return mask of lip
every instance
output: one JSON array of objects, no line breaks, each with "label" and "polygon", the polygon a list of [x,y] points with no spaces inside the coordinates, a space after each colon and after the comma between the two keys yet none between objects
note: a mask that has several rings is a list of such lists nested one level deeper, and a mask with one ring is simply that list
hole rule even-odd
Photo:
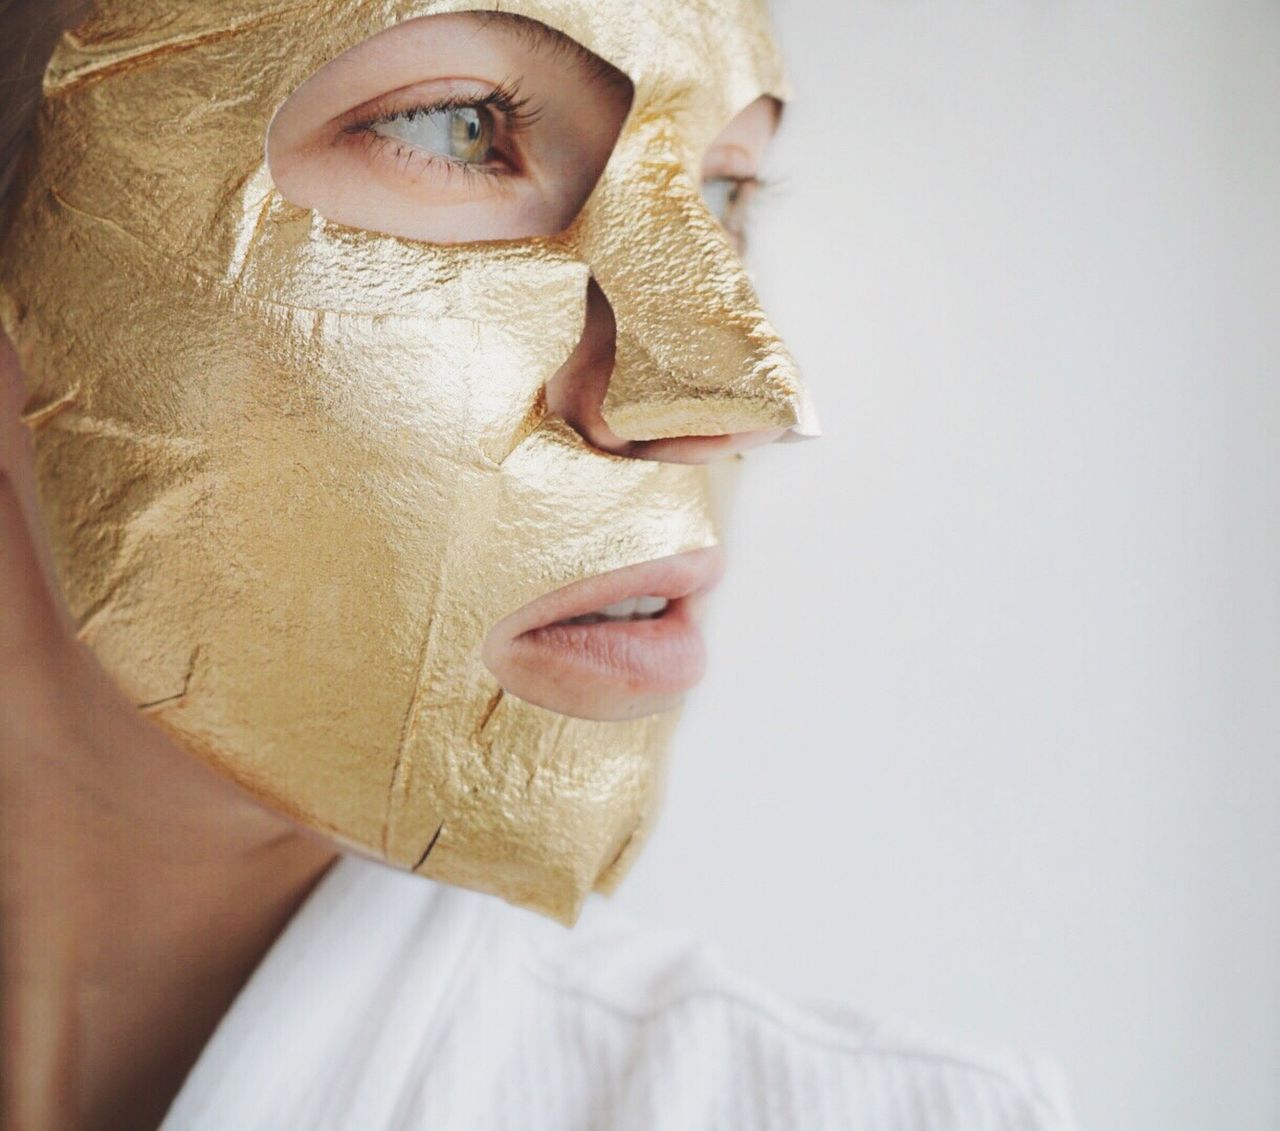
[{"label": "lip", "polygon": [[[597,719],[623,719],[668,709],[699,681],[705,669],[705,646],[697,620],[703,600],[723,574],[724,554],[718,546],[659,559],[588,578],[536,599],[499,622],[489,633],[484,646],[484,661],[506,689],[529,702],[564,714]],[[571,625],[564,622],[618,602],[646,595],[666,598],[670,603],[659,618]]]}]

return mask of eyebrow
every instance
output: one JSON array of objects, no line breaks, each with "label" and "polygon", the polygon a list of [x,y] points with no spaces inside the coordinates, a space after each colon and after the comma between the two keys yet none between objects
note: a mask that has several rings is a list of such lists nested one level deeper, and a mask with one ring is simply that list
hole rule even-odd
[{"label": "eyebrow", "polygon": [[536,52],[560,59],[580,70],[591,80],[612,86],[623,86],[630,90],[631,82],[623,72],[570,37],[546,24],[518,14],[499,11],[483,11],[474,13],[480,17],[485,28],[493,25]]}]

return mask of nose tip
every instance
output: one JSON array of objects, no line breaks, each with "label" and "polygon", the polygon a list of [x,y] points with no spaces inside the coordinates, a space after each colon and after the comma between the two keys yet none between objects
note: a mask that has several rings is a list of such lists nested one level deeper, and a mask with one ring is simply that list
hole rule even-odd
[{"label": "nose tip", "polygon": [[716,447],[737,452],[767,442],[789,431],[816,435],[816,418],[794,360],[761,311],[746,274],[717,228],[712,249],[720,261],[708,263],[706,255],[700,257],[699,274],[673,279],[659,290],[656,302],[652,292],[622,288],[616,315],[616,360],[600,411],[616,436],[653,445],[663,440],[702,438],[716,441]]},{"label": "nose tip", "polygon": [[708,207],[693,177],[672,155],[656,125],[655,136],[631,139],[641,152],[620,171],[607,170],[582,226],[582,252],[612,310],[615,350],[613,370],[599,411],[611,434],[658,458],[693,458],[695,453],[730,454],[779,438],[779,430],[795,435],[817,435],[816,417],[794,360],[762,311],[748,275],[723,227]]},{"label": "nose tip", "polygon": [[[621,435],[607,416],[607,401],[617,368],[617,326],[612,307],[599,284],[591,278],[586,295],[586,319],[579,344],[547,386],[547,407],[568,422],[588,443],[605,452],[640,459],[657,459],[669,463],[709,463],[781,439],[786,430],[779,426],[768,429],[723,430],[706,435],[691,431],[699,427],[699,420],[685,421],[685,430],[672,435],[636,439]],[[698,416],[702,422],[710,418],[706,406],[698,406]]]}]

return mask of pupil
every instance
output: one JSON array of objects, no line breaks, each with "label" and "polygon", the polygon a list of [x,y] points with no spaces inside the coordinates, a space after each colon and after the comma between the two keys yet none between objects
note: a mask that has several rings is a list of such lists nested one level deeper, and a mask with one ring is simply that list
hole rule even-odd
[{"label": "pupil", "polygon": [[456,155],[466,160],[475,160],[484,155],[480,152],[487,139],[486,123],[481,113],[475,108],[468,107],[456,110],[451,113],[451,128],[454,150]]}]

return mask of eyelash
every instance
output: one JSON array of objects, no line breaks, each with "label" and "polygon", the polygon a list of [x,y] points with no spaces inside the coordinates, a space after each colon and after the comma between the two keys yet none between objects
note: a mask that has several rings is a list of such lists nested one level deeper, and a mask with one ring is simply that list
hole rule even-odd
[{"label": "eyelash", "polygon": [[[478,176],[497,179],[509,175],[514,170],[493,168],[457,160],[416,147],[398,139],[378,134],[373,127],[398,119],[468,108],[493,112],[502,141],[507,142],[531,128],[541,117],[543,107],[533,105],[531,96],[521,96],[518,81],[505,81],[480,96],[451,96],[433,101],[396,105],[393,96],[386,96],[371,107],[361,107],[358,120],[340,124],[342,135],[354,137],[376,154],[389,152],[394,159],[404,159],[406,171],[416,164],[419,169],[439,168],[448,176],[460,175],[469,181]],[[507,161],[512,160],[512,155],[506,154]]]}]

